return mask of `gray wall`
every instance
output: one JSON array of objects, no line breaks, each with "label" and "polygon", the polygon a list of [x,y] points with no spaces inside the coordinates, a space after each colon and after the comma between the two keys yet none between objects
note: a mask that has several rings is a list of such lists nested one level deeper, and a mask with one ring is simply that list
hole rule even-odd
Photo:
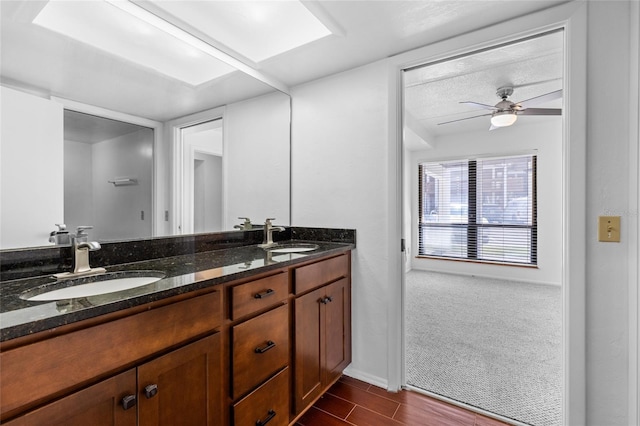
[{"label": "gray wall", "polygon": [[194,178],[194,233],[213,232],[218,232],[223,230],[222,225],[223,212],[222,207],[222,157],[203,153],[195,153]]},{"label": "gray wall", "polygon": [[[152,154],[153,150],[153,133],[151,129],[144,128],[133,133],[93,144],[66,140],[64,144],[65,174],[64,196],[65,210],[64,220],[70,232],[74,232],[78,225],[87,225],[95,227],[89,232],[90,238],[98,240],[111,240],[150,237],[152,233],[152,220],[151,211],[153,168]],[[115,186],[107,181],[124,177],[137,178],[137,184],[129,186]],[[142,221],[140,211],[146,212]]]}]

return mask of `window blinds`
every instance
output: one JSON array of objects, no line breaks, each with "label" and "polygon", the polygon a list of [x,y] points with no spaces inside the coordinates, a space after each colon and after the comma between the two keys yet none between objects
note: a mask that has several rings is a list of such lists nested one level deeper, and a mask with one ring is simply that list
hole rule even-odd
[{"label": "window blinds", "polygon": [[506,263],[537,264],[536,156],[513,156],[487,159],[469,159],[454,161],[420,163],[419,168],[419,255]]}]

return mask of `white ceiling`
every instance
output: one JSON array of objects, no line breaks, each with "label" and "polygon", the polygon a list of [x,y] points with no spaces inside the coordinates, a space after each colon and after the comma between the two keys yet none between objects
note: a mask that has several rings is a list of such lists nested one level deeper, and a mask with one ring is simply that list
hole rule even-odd
[{"label": "white ceiling", "polygon": [[126,135],[143,129],[143,127],[123,122],[72,111],[64,110],[64,140],[93,144]]},{"label": "white ceiling", "polygon": [[[3,84],[22,87],[44,95],[52,95],[160,121],[164,121],[195,112],[266,93],[274,89],[240,71],[194,88],[150,70],[34,25],[25,20],[29,7],[39,2],[2,0],[0,4],[1,24],[1,75]],[[303,2],[306,6],[332,30],[334,34],[258,63],[238,57],[258,72],[275,79],[290,87],[362,65],[441,40],[558,4],[565,1],[525,0],[503,1],[472,0],[454,1],[433,0],[413,1],[322,1]],[[494,94],[500,75],[510,68],[506,64],[500,68],[477,73],[475,86],[480,90],[476,95],[457,83],[448,85],[444,98],[459,99],[458,89],[476,101],[494,104],[498,100]],[[228,53],[233,52],[196,27],[203,22],[189,23],[164,15],[168,19]],[[196,10],[206,2],[202,0],[183,0]],[[514,93],[514,99],[519,100],[528,96],[524,87]],[[520,84],[533,82],[531,77],[509,83]],[[140,0],[140,5],[153,10],[152,3]],[[547,86],[538,85],[534,92],[545,90]],[[439,106],[438,114],[448,113]]]}]

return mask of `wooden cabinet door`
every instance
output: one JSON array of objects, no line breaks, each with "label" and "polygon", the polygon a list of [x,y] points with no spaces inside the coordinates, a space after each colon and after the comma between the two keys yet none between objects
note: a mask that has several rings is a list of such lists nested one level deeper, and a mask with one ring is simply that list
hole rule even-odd
[{"label": "wooden cabinet door", "polygon": [[323,288],[324,291],[322,307],[324,311],[323,319],[322,340],[323,355],[322,360],[324,379],[324,384],[328,384],[339,377],[342,371],[351,362],[350,309],[350,296],[348,283],[348,279],[342,279]]},{"label": "wooden cabinet door", "polygon": [[138,372],[139,426],[149,425],[222,425],[222,368],[220,332],[185,346],[140,366]]},{"label": "wooden cabinet door", "polygon": [[137,421],[137,412],[135,403],[131,403],[126,410],[122,404],[122,399],[128,396],[136,397],[136,371],[132,369],[65,397],[52,403],[30,412],[12,421],[2,423],[8,426],[39,425],[64,426],[135,426]]},{"label": "wooden cabinet door", "polygon": [[294,410],[297,415],[323,392],[321,360],[322,356],[321,326],[322,299],[324,295],[324,287],[302,296],[294,300],[295,332],[295,354],[294,358],[295,372],[295,381]]}]

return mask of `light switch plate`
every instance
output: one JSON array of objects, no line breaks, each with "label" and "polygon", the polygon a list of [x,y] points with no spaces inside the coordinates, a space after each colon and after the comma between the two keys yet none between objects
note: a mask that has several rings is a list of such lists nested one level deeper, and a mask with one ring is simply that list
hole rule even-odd
[{"label": "light switch plate", "polygon": [[620,216],[599,216],[598,223],[598,238],[600,242],[620,242]]}]

